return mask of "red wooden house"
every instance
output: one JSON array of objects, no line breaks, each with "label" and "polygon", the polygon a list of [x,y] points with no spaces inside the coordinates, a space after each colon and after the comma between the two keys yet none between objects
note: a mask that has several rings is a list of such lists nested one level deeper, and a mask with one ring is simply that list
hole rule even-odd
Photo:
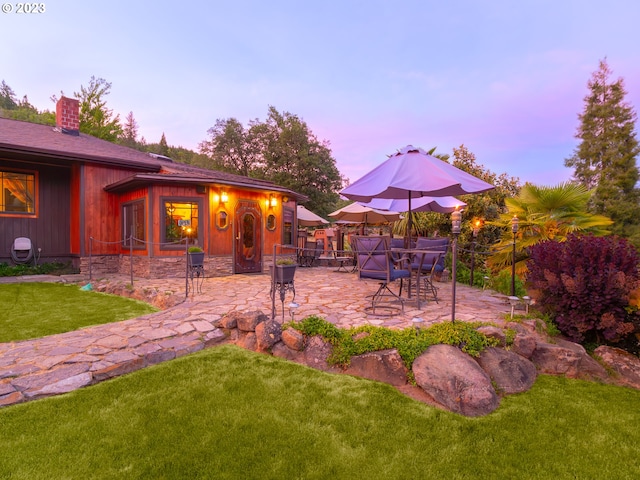
[{"label": "red wooden house", "polygon": [[169,158],[145,153],[79,133],[78,100],[62,97],[56,107],[56,127],[0,118],[0,262],[11,263],[13,242],[18,237],[30,238],[37,262],[70,261],[82,271],[87,271],[90,256],[93,272],[129,272],[131,251],[136,274],[140,276],[167,276],[184,274],[185,239],[203,248],[207,254],[206,267],[211,274],[249,273],[262,272],[265,258],[269,257],[275,244],[294,245],[297,228],[296,204],[306,197],[271,182],[175,163]]}]

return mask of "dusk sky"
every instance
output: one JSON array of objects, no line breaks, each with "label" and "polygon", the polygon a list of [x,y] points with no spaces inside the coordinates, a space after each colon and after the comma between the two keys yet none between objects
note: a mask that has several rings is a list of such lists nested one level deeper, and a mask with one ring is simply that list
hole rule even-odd
[{"label": "dusk sky", "polygon": [[164,131],[169,144],[196,150],[218,118],[235,118],[246,125],[252,119],[266,120],[268,106],[300,116],[319,139],[328,141],[340,172],[353,182],[407,144],[450,154],[463,143],[487,169],[541,185],[555,185],[571,177],[563,162],[577,146],[575,135],[590,77],[605,56],[615,79],[623,77],[628,94],[626,99],[637,112],[640,105],[640,3],[636,0],[483,0],[392,0],[261,1],[257,0],[154,2],[112,1],[108,2],[46,1],[44,13],[18,14],[18,3],[4,1],[0,15],[0,78],[39,109],[55,110],[50,96],[78,92],[94,75],[113,84],[106,103],[123,120],[130,110],[139,124],[139,133],[149,142],[158,142]]}]

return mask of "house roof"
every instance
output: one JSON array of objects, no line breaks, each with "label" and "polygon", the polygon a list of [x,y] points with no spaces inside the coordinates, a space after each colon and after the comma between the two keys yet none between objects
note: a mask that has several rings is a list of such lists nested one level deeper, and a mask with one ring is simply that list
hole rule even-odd
[{"label": "house roof", "polygon": [[41,164],[44,159],[55,164],[66,164],[74,162],[89,162],[140,171],[120,181],[105,187],[106,191],[119,192],[154,183],[221,184],[253,189],[277,191],[285,193],[299,201],[306,201],[307,197],[269,181],[177,163],[166,157],[150,154],[84,134],[72,135],[64,133],[58,128],[50,126],[8,119],[0,117],[0,155]]},{"label": "house roof", "polygon": [[161,161],[145,153],[84,134],[75,135],[65,134],[55,127],[4,118],[0,118],[0,154],[8,153],[23,159],[31,157],[47,158],[55,163],[61,163],[73,161],[101,163],[107,165],[127,167],[147,171],[161,171]]}]

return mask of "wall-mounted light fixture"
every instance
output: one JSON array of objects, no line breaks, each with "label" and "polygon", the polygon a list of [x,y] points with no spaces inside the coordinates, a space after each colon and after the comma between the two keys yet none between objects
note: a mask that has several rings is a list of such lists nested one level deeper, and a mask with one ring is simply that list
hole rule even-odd
[{"label": "wall-mounted light fixture", "polygon": [[274,194],[270,194],[269,199],[269,205],[270,207],[274,207],[277,206],[277,199]]},{"label": "wall-mounted light fixture", "polygon": [[283,203],[287,203],[289,201],[289,197],[287,195],[283,195],[282,200]]},{"label": "wall-mounted light fixture", "polygon": [[227,190],[222,189],[220,195],[220,201],[221,203],[225,203],[228,202],[228,193],[225,191]]}]

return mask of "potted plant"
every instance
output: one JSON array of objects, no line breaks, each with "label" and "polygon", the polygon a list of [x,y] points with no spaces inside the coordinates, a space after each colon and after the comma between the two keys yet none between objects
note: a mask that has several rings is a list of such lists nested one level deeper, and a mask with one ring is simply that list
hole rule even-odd
[{"label": "potted plant", "polygon": [[270,272],[276,283],[292,283],[297,265],[295,261],[290,258],[283,258],[276,260],[275,269],[274,266],[270,266]]},{"label": "potted plant", "polygon": [[192,246],[188,248],[188,259],[190,267],[204,267],[204,259],[205,253],[203,249],[197,246]]}]

